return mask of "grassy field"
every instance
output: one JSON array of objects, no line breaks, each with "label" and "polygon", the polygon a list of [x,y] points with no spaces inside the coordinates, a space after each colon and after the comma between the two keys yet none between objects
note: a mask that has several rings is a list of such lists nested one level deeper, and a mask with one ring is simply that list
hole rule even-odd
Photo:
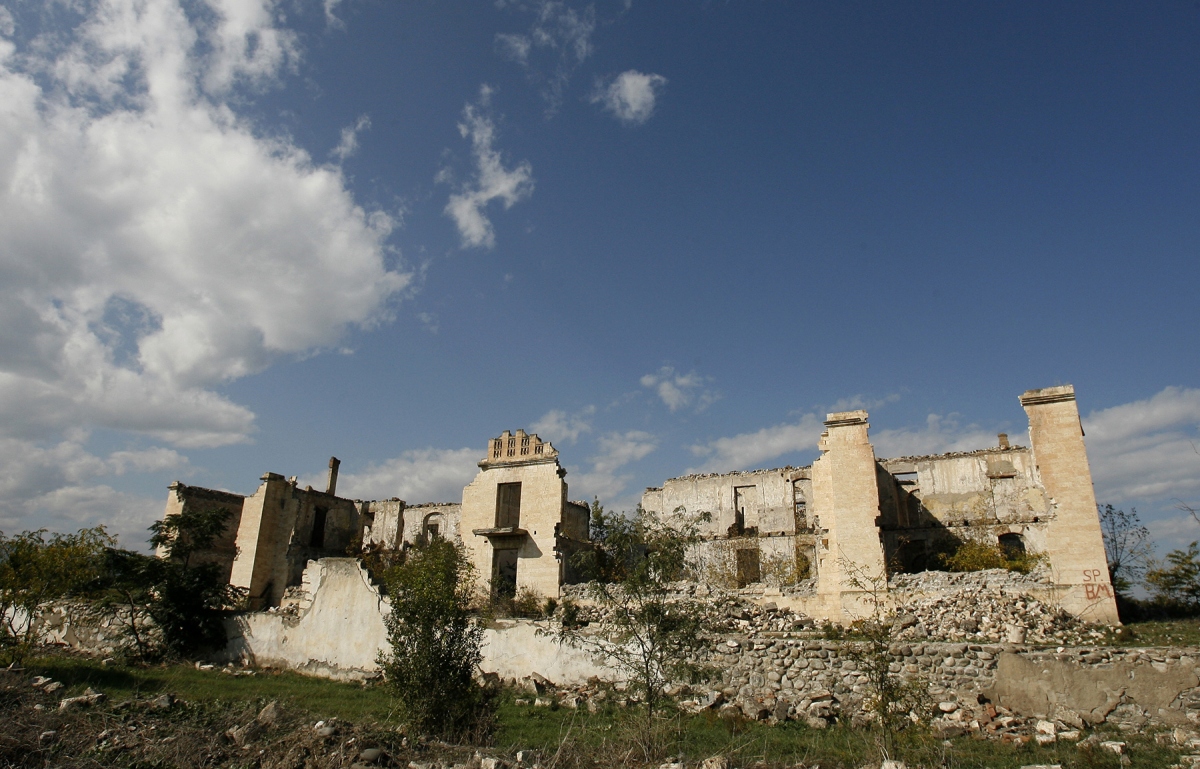
[{"label": "grassy field", "polygon": [[[860,767],[878,764],[877,735],[873,731],[838,727],[817,730],[792,722],[776,726],[736,719],[721,719],[712,714],[670,717],[655,726],[656,750],[648,752],[643,713],[612,708],[598,712],[516,704],[516,693],[507,691],[499,697],[496,728],[485,753],[512,758],[518,750],[533,750],[546,769],[657,765],[667,759],[682,760],[691,765],[713,755],[726,755],[732,767]],[[254,675],[233,675],[216,670],[202,671],[187,665],[140,667],[102,664],[90,659],[56,655],[30,661],[25,675],[46,675],[68,686],[55,697],[79,693],[89,686],[109,695],[112,712],[121,711],[121,703],[147,699],[166,691],[194,704],[208,724],[221,712],[251,714],[268,701],[278,700],[290,717],[295,737],[280,736],[264,744],[256,766],[272,766],[269,752],[309,738],[314,721],[334,719],[359,726],[356,738],[394,746],[392,765],[403,766],[417,754],[400,760],[395,704],[385,687],[334,682],[286,672],[256,671]],[[907,736],[901,754],[911,768],[924,767],[1015,769],[1025,765],[1060,764],[1064,767],[1122,767],[1120,757],[1103,750],[1081,750],[1073,744],[1013,746],[966,737],[945,741],[913,733]],[[1177,761],[1177,751],[1157,745],[1152,734],[1116,736],[1130,745],[1128,766],[1161,769]],[[140,758],[139,765],[178,765],[178,757],[148,762]],[[110,723],[93,710],[85,723]],[[445,762],[462,762],[472,749],[453,757],[447,752]],[[237,766],[215,760],[197,765]],[[346,766],[340,757],[325,766]],[[157,728],[170,729],[165,721]]]},{"label": "grassy field", "polygon": [[284,671],[256,670],[253,675],[232,675],[216,670],[201,671],[190,665],[136,666],[111,665],[103,666],[89,658],[65,656],[37,658],[26,666],[35,674],[47,676],[63,683],[72,696],[90,687],[105,693],[115,701],[150,697],[162,693],[170,693],[190,701],[209,702],[266,702],[276,700],[323,718],[334,717],[350,721],[372,721],[384,723],[394,720],[395,706],[392,697],[381,687],[331,681]]},{"label": "grassy field", "polygon": [[1106,643],[1116,646],[1200,646],[1200,620],[1194,619],[1184,620],[1148,621],[1127,624],[1119,629],[1109,631]]}]

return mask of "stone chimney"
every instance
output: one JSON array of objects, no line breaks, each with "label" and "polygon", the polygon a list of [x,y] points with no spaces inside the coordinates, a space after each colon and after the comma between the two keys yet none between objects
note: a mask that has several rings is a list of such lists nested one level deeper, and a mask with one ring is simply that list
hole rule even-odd
[{"label": "stone chimney", "polygon": [[1009,440],[1007,433],[998,433],[998,444],[1000,449],[1006,449],[1010,447]]},{"label": "stone chimney", "polygon": [[335,457],[331,457],[329,461],[329,469],[327,487],[326,492],[331,495],[335,495],[340,463],[339,459]]}]

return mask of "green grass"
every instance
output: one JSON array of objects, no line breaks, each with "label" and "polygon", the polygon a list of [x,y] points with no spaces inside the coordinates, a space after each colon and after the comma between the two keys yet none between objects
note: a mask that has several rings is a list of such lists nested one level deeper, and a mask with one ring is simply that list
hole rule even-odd
[{"label": "green grass", "polygon": [[32,674],[48,676],[68,687],[67,694],[76,694],[90,686],[105,693],[115,701],[133,698],[145,698],[168,692],[188,701],[279,701],[322,718],[335,717],[351,721],[390,721],[396,708],[391,695],[382,687],[340,682],[306,676],[291,672],[257,670],[253,676],[239,676],[223,673],[218,669],[202,671],[190,665],[138,666],[113,665],[103,666],[91,659],[64,656],[35,658],[26,664]]},{"label": "green grass", "polygon": [[[116,701],[168,692],[191,702],[243,704],[278,700],[293,712],[310,714],[311,720],[337,718],[354,723],[372,723],[388,727],[396,725],[392,698],[385,688],[330,681],[287,672],[258,671],[254,676],[234,676],[216,671],[200,671],[191,666],[102,666],[94,660],[63,655],[34,659],[26,665],[30,675],[47,675],[67,685],[66,694],[74,694],[91,685]],[[820,763],[821,767],[859,767],[877,757],[875,732],[838,726],[820,730],[792,722],[773,727],[740,719],[721,719],[709,713],[698,716],[673,716],[658,725],[658,737],[664,749],[648,763],[655,766],[667,757],[678,756],[693,765],[711,755],[727,755],[733,767],[749,767],[760,761],[773,766]],[[500,697],[493,750],[510,755],[517,750],[538,750],[546,767],[559,752],[558,769],[644,764],[644,712],[611,707],[591,715],[584,709],[516,705],[511,690]],[[911,735],[900,755],[912,767],[944,767],[948,769],[1013,769],[1032,764],[1060,764],[1066,769],[1120,769],[1119,757],[1103,751],[1082,751],[1073,744],[1011,746],[967,737],[953,739],[948,746],[934,737]],[[1176,761],[1177,752],[1155,744],[1151,735],[1113,736],[1128,743],[1132,769],[1161,769]]]},{"label": "green grass", "polygon": [[[773,726],[739,719],[724,720],[711,713],[700,716],[671,718],[661,729],[662,757],[675,757],[693,766],[708,757],[720,754],[728,757],[732,766],[749,767],[759,762],[771,765],[819,764],[823,767],[860,767],[878,757],[876,732],[842,727],[812,729],[795,722]],[[639,762],[639,732],[644,714],[634,711],[609,710],[590,715],[587,711],[514,705],[510,696],[500,706],[495,746],[503,750],[532,749],[549,759],[562,749],[558,765],[605,766]],[[1097,749],[1081,750],[1073,743],[1015,746],[969,737],[954,738],[949,745],[930,735],[902,735],[899,755],[912,767],[945,767],[955,769],[1017,769],[1025,765],[1060,764],[1066,769],[1119,769],[1122,765],[1117,755]],[[1113,735],[1107,738],[1127,742],[1132,769],[1161,769],[1176,762],[1178,751],[1156,744],[1150,735]]]},{"label": "green grass", "polygon": [[1200,620],[1194,619],[1176,620],[1135,622],[1126,624],[1122,628],[1108,631],[1105,643],[1118,646],[1200,646]]}]

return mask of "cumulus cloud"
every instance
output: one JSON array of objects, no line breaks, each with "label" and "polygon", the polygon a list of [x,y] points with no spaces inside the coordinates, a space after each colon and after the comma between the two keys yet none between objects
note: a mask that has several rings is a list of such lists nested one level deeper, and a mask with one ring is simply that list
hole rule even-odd
[{"label": "cumulus cloud", "polygon": [[[705,458],[703,463],[687,472],[721,472],[762,468],[771,461],[787,454],[802,452],[816,453],[819,438],[824,429],[824,420],[811,412],[792,422],[785,422],[756,431],[716,439],[690,447],[694,455]],[[995,433],[982,429],[975,425],[963,425],[956,414],[945,416],[930,413],[923,426],[871,431],[870,438],[877,456],[881,458],[972,450],[995,444]],[[897,396],[871,401],[856,396],[838,402],[831,407],[833,412],[872,407],[893,402]]]},{"label": "cumulus cloud", "polygon": [[619,472],[626,466],[642,459],[658,448],[657,437],[644,431],[631,430],[624,432],[614,432],[601,436],[597,441],[598,453],[590,459],[591,469],[576,476],[571,482],[571,493],[573,498],[597,497],[603,500],[611,500],[623,492],[632,478],[632,474]]},{"label": "cumulus cloud", "polygon": [[552,410],[548,412],[530,426],[530,431],[538,435],[544,440],[554,443],[564,442],[574,444],[581,435],[591,431],[592,427],[590,417],[594,415],[596,410],[594,406],[589,405],[576,414],[569,414],[562,410]]},{"label": "cumulus cloud", "polygon": [[[441,449],[427,448],[406,451],[397,457],[371,465],[359,472],[340,473],[338,483],[339,496],[363,499],[383,499],[398,497],[411,504],[427,502],[460,502],[462,497],[462,490],[474,477],[478,470],[477,463],[484,457],[479,449]],[[322,488],[326,475],[321,473],[305,479],[305,483]]]},{"label": "cumulus cloud", "polygon": [[646,122],[653,114],[658,96],[667,83],[667,78],[656,74],[645,74],[632,69],[619,75],[606,85],[599,84],[592,96],[592,102],[601,105],[624,123],[636,125]]},{"label": "cumulus cloud", "polygon": [[212,446],[245,440],[253,428],[253,414],[211,389],[214,385],[262,370],[276,358],[332,346],[349,326],[367,326],[386,317],[388,300],[409,283],[409,276],[386,266],[391,217],[356,205],[338,168],[318,164],[287,139],[261,135],[233,109],[234,89],[267,87],[294,66],[298,55],[294,35],[277,24],[277,9],[271,0],[209,0],[207,14],[191,17],[177,0],[93,0],[73,27],[23,43],[0,39],[0,248],[0,412],[8,434],[35,440],[73,423],[139,431],[182,446]]},{"label": "cumulus cloud", "polygon": [[496,52],[520,64],[532,80],[540,84],[541,94],[547,105],[547,115],[553,115],[561,105],[564,91],[575,69],[593,53],[594,47],[591,39],[597,24],[595,8],[592,4],[578,9],[557,0],[543,0],[533,3],[513,3],[515,9],[533,14],[533,22],[529,29],[520,33],[499,33],[495,39]]},{"label": "cumulus cloud", "polygon": [[997,445],[997,432],[972,424],[963,424],[960,415],[952,413],[947,415],[928,414],[924,426],[877,430],[872,432],[871,439],[877,458],[926,455],[963,451],[971,451]]},{"label": "cumulus cloud", "polygon": [[[486,85],[481,88],[479,101],[465,105],[462,122],[458,126],[460,134],[471,142],[474,173],[470,181],[458,192],[451,195],[444,212],[456,223],[463,247],[492,248],[495,244],[494,227],[484,211],[492,201],[500,201],[506,209],[532,194],[534,187],[531,165],[526,160],[509,169],[505,167],[500,153],[494,146],[496,131],[494,123],[486,111],[490,102],[491,89]],[[439,174],[439,178],[445,178],[445,174]]]},{"label": "cumulus cloud", "polygon": [[136,450],[118,450],[101,457],[86,450],[87,433],[73,431],[69,438],[47,446],[10,438],[0,438],[0,530],[11,532],[23,529],[47,527],[58,530],[70,530],[104,524],[130,547],[144,546],[146,526],[161,515],[164,497],[157,500],[116,491],[108,485],[94,483],[100,477],[187,469],[188,459],[173,450],[160,447]]},{"label": "cumulus cloud", "polygon": [[697,467],[689,469],[689,473],[724,472],[759,468],[765,462],[789,453],[815,450],[819,436],[824,429],[823,421],[814,414],[807,414],[795,422],[782,423],[755,431],[717,439],[690,447],[693,454],[704,459],[703,463]]},{"label": "cumulus cloud", "polygon": [[[386,243],[396,222],[387,214],[357,205],[338,166],[317,163],[287,137],[267,134],[239,114],[239,106],[296,70],[302,57],[298,37],[284,25],[278,0],[140,0],[88,0],[48,5],[16,39],[10,14],[0,20],[0,385],[0,437],[13,459],[0,487],[0,517],[10,527],[48,525],[53,521],[138,520],[162,506],[98,483],[102,477],[183,465],[185,460],[169,448],[95,456],[68,433],[75,427],[131,431],[181,447],[211,447],[246,441],[254,430],[254,414],[218,391],[222,384],[262,370],[276,360],[334,348],[350,327],[370,327],[388,318],[393,300],[411,282]],[[95,501],[67,509],[92,493]]]},{"label": "cumulus cloud", "polygon": [[712,380],[693,372],[681,375],[673,367],[663,366],[658,372],[645,375],[639,380],[642,386],[654,391],[671,412],[694,405],[697,412],[705,409],[721,396],[704,386]]},{"label": "cumulus cloud", "polygon": [[1200,455],[1196,452],[1200,443],[1200,388],[1167,387],[1152,397],[1092,412],[1083,419],[1087,447],[1098,499],[1107,503],[1180,500],[1191,503],[1200,497]]}]

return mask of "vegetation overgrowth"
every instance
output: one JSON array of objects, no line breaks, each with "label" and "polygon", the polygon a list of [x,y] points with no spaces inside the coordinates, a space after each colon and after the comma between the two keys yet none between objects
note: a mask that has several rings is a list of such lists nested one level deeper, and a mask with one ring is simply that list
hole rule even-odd
[{"label": "vegetation overgrowth", "polygon": [[[409,762],[466,765],[478,751],[514,764],[517,751],[528,751],[526,762],[556,769],[657,766],[666,761],[681,761],[691,767],[712,756],[725,756],[731,767],[763,769],[818,765],[826,769],[857,769],[872,760],[878,740],[872,728],[838,726],[817,730],[795,722],[773,726],[742,719],[662,711],[655,723],[660,745],[654,754],[644,755],[643,712],[610,705],[593,714],[584,709],[531,706],[525,694],[508,690],[500,693],[494,730],[487,743],[435,741],[402,724],[387,685],[344,683],[271,670],[242,675],[183,664],[107,664],[74,655],[29,658],[25,669],[0,672],[0,765],[16,767],[294,767],[330,768],[350,766],[367,747],[383,751],[377,765],[406,767]],[[1134,767],[1160,769],[1178,761],[1179,749],[1161,744],[1154,733],[1133,735],[1115,732],[1110,737],[1127,743],[1127,763],[1102,748],[1082,749],[1072,743],[1012,745],[963,737],[943,740],[924,733],[905,745],[909,769],[941,767],[957,769],[1012,769],[1033,764],[1060,764],[1066,769]],[[108,695],[108,700],[86,709],[58,709],[60,699],[81,694],[89,686]],[[62,682],[66,687],[49,695],[30,685],[37,674]],[[273,700],[278,714],[270,723],[258,724],[256,717]],[[166,692],[179,699],[170,707],[156,707],[153,700]]]}]

